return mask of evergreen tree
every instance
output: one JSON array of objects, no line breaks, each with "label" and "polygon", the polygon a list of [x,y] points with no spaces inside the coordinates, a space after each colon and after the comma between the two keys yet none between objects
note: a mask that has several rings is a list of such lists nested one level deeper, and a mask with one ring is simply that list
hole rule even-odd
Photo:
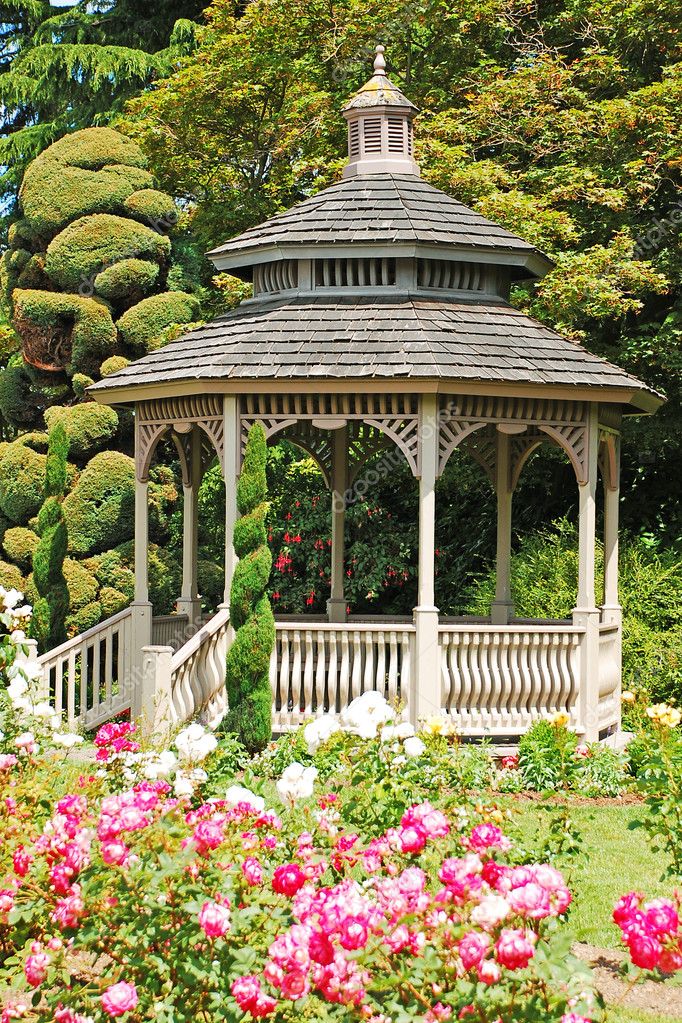
[{"label": "evergreen tree", "polygon": [[69,607],[69,592],[64,572],[64,565],[68,544],[68,535],[62,505],[66,487],[67,460],[69,443],[64,427],[59,423],[50,431],[45,476],[45,499],[38,515],[38,529],[40,540],[33,556],[34,581],[39,597],[34,607],[33,630],[42,650],[54,647],[66,639],[65,622]]},{"label": "evergreen tree", "polygon": [[226,730],[237,733],[244,746],[251,752],[262,750],[270,740],[272,732],[269,663],[275,640],[274,617],[266,591],[272,566],[272,557],[268,546],[265,521],[268,510],[266,472],[266,438],[261,424],[255,423],[249,432],[243,466],[237,488],[237,504],[241,517],[235,525],[233,542],[235,551],[240,560],[235,570],[230,595],[230,616],[236,635],[227,655],[226,682],[229,709],[225,724]]},{"label": "evergreen tree", "polygon": [[81,0],[66,8],[55,9],[48,0],[12,0],[0,5],[0,139],[0,190],[7,197],[15,192],[27,164],[54,140],[75,129],[109,123],[130,97],[171,72],[181,55],[190,51],[194,43],[195,23],[204,5],[201,0],[169,0],[153,5],[143,0]]}]

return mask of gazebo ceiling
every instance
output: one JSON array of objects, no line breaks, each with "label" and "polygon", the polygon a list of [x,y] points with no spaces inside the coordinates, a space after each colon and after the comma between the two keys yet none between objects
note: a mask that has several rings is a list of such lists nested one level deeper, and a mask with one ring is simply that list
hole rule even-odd
[{"label": "gazebo ceiling", "polygon": [[135,402],[156,393],[187,395],[201,389],[254,391],[270,381],[273,388],[342,390],[361,385],[365,391],[399,381],[395,391],[437,389],[450,393],[470,387],[525,388],[545,397],[572,391],[582,401],[591,390],[595,398],[653,411],[662,400],[642,383],[512,307],[507,300],[511,280],[542,275],[553,265],[538,249],[422,180],[413,156],[413,119],[417,108],[386,78],[383,48],[378,47],[373,77],[342,111],[348,123],[348,160],[342,181],[211,251],[215,265],[254,282],[254,297],[231,312],[165,346],[88,388],[97,400]]}]

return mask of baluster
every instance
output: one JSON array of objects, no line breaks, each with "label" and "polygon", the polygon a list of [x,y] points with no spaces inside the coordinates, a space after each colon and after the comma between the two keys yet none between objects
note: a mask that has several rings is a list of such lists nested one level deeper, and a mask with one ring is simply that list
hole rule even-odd
[{"label": "baluster", "polygon": [[92,685],[92,693],[93,697],[92,704],[93,715],[97,714],[100,703],[100,687],[101,683],[100,676],[100,660],[101,638],[98,634],[93,644],[93,662]]},{"label": "baluster", "polygon": [[449,667],[449,660],[451,640],[451,634],[447,633],[439,633],[440,659],[441,683],[441,703],[443,708],[450,714],[452,694],[452,682]]},{"label": "baluster", "polygon": [[534,717],[538,712],[544,715],[546,707],[546,692],[540,655],[541,651],[542,635],[537,633],[531,633],[529,640],[529,666],[531,682],[530,701],[531,713]]},{"label": "baluster", "polygon": [[112,689],[113,667],[113,630],[107,629],[104,636],[105,644],[105,704],[111,702]]},{"label": "baluster", "polygon": [[280,709],[280,722],[283,727],[289,726],[289,718],[290,684],[291,632],[288,628],[282,631],[282,644],[280,674],[280,696],[281,700]]},{"label": "baluster", "polygon": [[61,716],[64,712],[64,699],[63,684],[65,661],[63,657],[59,657],[55,663],[55,686],[54,703],[55,709]]},{"label": "baluster", "polygon": [[481,667],[481,654],[482,650],[481,635],[477,633],[468,633],[468,655],[472,680],[471,684],[472,688],[469,704],[469,720],[472,727],[479,727],[485,718],[481,713],[481,699],[483,687],[483,677]]},{"label": "baluster", "polygon": [[513,696],[513,679],[510,667],[510,637],[508,632],[500,635],[499,649],[500,665],[502,679],[499,704],[500,710],[500,725],[508,727],[513,724],[512,702]]},{"label": "baluster", "polygon": [[330,702],[325,691],[325,687],[327,682],[326,667],[326,652],[325,633],[321,630],[317,632],[316,647],[316,666],[314,699],[311,703],[311,711],[318,715],[324,712],[328,707]]},{"label": "baluster", "polygon": [[517,650],[518,656],[519,686],[520,727],[526,727],[532,720],[534,709],[531,703],[531,697],[533,689],[532,680],[529,669],[529,635],[520,633],[518,637],[519,643]]},{"label": "baluster", "polygon": [[279,725],[279,712],[277,707],[278,699],[278,675],[277,671],[278,665],[278,648],[281,643],[279,631],[277,632],[275,642],[271,653],[269,665],[269,676],[272,698],[272,711],[273,725]]},{"label": "baluster", "polygon": [[68,655],[67,688],[67,720],[70,728],[75,724],[75,699],[76,677],[76,652],[73,648]]},{"label": "baluster", "polygon": [[339,675],[339,690],[340,710],[342,711],[349,705],[351,696],[350,687],[350,654],[349,645],[348,632],[345,628],[340,634],[341,640],[341,659]]},{"label": "baluster", "polygon": [[363,692],[379,688],[377,682],[374,669],[374,647],[375,639],[373,631],[368,631],[364,633],[364,667],[362,689]]},{"label": "baluster", "polygon": [[340,683],[337,676],[338,669],[337,636],[335,632],[328,633],[329,651],[329,666],[327,678],[328,704],[328,709],[330,713],[337,713],[343,709],[343,703],[341,698]]},{"label": "baluster", "polygon": [[386,651],[385,647],[386,633],[384,628],[380,628],[377,633],[376,640],[376,663],[375,688],[381,693],[390,701],[392,697],[387,693],[386,678]]},{"label": "baluster", "polygon": [[502,690],[502,679],[499,661],[501,633],[488,633],[487,637],[486,650],[487,654],[488,682],[488,695],[487,700],[489,709],[491,726],[499,726],[501,722],[500,701]]},{"label": "baluster", "polygon": [[293,652],[291,676],[291,688],[289,706],[289,722],[292,726],[300,723],[301,684],[302,672],[301,633],[299,629],[293,630],[292,642]]},{"label": "baluster", "polygon": [[354,630],[352,640],[352,668],[351,691],[350,695],[351,700],[359,695],[361,690],[362,672],[362,648],[360,638],[360,634]]},{"label": "baluster", "polygon": [[80,655],[81,673],[80,679],[78,716],[79,720],[84,720],[86,714],[88,709],[88,643],[81,645]]},{"label": "baluster", "polygon": [[401,660],[400,683],[400,691],[399,695],[407,710],[409,710],[411,695],[412,648],[413,634],[408,632],[404,631],[401,638]]},{"label": "baluster", "polygon": [[315,649],[313,632],[310,630],[306,630],[304,635],[305,639],[304,669],[303,684],[304,690],[303,694],[304,710],[303,712],[304,718],[312,716],[313,700],[313,685],[315,664],[314,663]]},{"label": "baluster", "polygon": [[[389,632],[389,655],[388,678],[388,687],[387,698],[389,701],[397,699],[399,692],[399,687],[401,697],[405,699],[404,691],[402,683],[402,670],[399,675],[398,638],[394,629]],[[405,660],[403,651],[403,662]],[[400,677],[400,688],[399,686],[399,676]]]}]

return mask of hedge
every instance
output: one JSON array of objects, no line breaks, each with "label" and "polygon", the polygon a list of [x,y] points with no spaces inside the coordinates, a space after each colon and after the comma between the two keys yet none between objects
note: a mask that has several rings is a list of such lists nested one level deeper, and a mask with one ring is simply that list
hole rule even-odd
[{"label": "hedge", "polygon": [[98,273],[94,280],[94,286],[97,294],[111,302],[123,304],[129,306],[139,301],[153,289],[159,277],[160,269],[158,263],[138,258],[126,258],[110,266]]},{"label": "hedge", "polygon": [[69,440],[71,454],[76,459],[84,459],[109,445],[117,433],[119,422],[118,416],[113,408],[93,402],[87,402],[68,407],[54,406],[45,412],[45,420],[50,430],[58,423],[62,425]]},{"label": "hedge", "polygon": [[[102,304],[92,299],[69,294],[18,289],[14,293],[15,310],[14,323],[24,342],[25,355],[30,361],[59,368],[70,367],[72,372],[91,374],[96,371],[103,360],[114,352],[117,339],[116,329],[108,309]],[[56,331],[63,334],[62,352],[54,354],[53,341]]]},{"label": "hedge", "polygon": [[22,526],[8,528],[2,537],[2,545],[5,553],[10,561],[27,571],[31,569],[33,556],[39,541],[38,535],[32,530]]},{"label": "hedge", "polygon": [[12,523],[25,525],[40,509],[43,497],[43,484],[45,476],[46,456],[35,451],[25,443],[14,442],[5,447],[0,456],[0,509]]},{"label": "hedge", "polygon": [[116,324],[122,341],[137,355],[142,355],[156,348],[155,342],[168,327],[181,323],[190,323],[198,317],[200,308],[198,301],[186,292],[172,291],[156,295],[143,300],[122,315]]},{"label": "hedge", "polygon": [[75,488],[64,501],[64,510],[69,537],[69,551],[81,555],[89,555],[114,547],[124,537],[129,537],[133,534],[135,471],[133,459],[119,452],[105,451],[94,456],[85,468]]}]

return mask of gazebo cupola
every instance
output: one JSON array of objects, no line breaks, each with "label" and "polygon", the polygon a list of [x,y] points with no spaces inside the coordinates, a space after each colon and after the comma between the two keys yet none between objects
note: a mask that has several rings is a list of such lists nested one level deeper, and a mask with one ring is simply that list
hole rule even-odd
[{"label": "gazebo cupola", "polygon": [[377,46],[374,64],[374,74],[342,110],[348,124],[348,162],[343,172],[344,178],[356,176],[383,173],[420,175],[419,169],[413,157],[414,130],[413,121],[418,110],[387,77],[383,46]]},{"label": "gazebo cupola", "polygon": [[[405,701],[413,718],[446,713],[463,735],[515,737],[540,715],[562,710],[589,740],[619,727],[621,618],[617,585],[620,428],[623,415],[655,411],[661,399],[636,379],[520,311],[508,302],[511,281],[541,277],[553,264],[534,246],[423,180],[412,153],[415,107],[386,76],[383,48],[378,46],[373,75],[342,111],[348,123],[348,162],[340,181],[217,247],[209,254],[216,267],[254,283],[253,298],[89,388],[95,400],[134,406],[136,429],[136,592],[127,647],[144,692],[172,693],[176,715],[186,716],[218,692],[220,667],[231,636],[226,605],[194,637],[182,643],[201,613],[197,579],[198,486],[209,457],[218,457],[223,473],[226,499],[225,600],[229,595],[235,560],[236,481],[248,428],[259,420],[272,443],[284,437],[314,457],[331,492],[331,589],[326,616],[279,618],[271,666],[275,727],[284,730],[325,711],[336,713],[368,687]],[[579,498],[579,562],[576,607],[569,620],[524,621],[515,616],[510,581],[513,493],[527,460],[543,443],[560,447],[574,469]],[[404,459],[419,485],[418,593],[412,617],[363,619],[346,610],[344,524],[347,505],[393,472],[396,457]],[[497,512],[496,588],[489,615],[481,619],[443,617],[435,604],[436,480],[460,450],[475,458],[490,481]],[[174,440],[183,471],[184,505],[183,585],[176,618],[162,626],[152,616],[147,584],[147,515],[149,466],[162,436]],[[599,602],[595,597],[597,484],[601,475],[604,494],[604,587]],[[150,642],[171,639],[176,650],[161,654]]]}]

